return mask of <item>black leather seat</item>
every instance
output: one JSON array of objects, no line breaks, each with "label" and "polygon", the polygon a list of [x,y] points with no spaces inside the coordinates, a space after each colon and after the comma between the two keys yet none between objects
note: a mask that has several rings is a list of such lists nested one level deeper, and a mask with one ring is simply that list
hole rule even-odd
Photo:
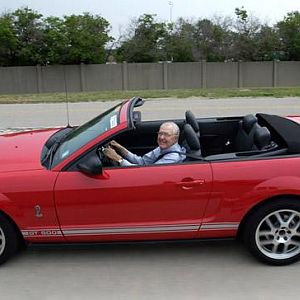
[{"label": "black leather seat", "polygon": [[189,110],[185,112],[185,116],[186,124],[190,124],[192,128],[193,128],[195,132],[199,139],[200,137],[200,130],[199,125],[196,119],[196,118],[193,113]]},{"label": "black leather seat", "polygon": [[183,128],[184,140],[184,145],[183,145],[186,149],[187,156],[186,160],[195,160],[200,159],[202,158],[201,151],[201,147],[200,143],[199,138],[190,124],[185,124]]},{"label": "black leather seat", "polygon": [[265,150],[270,148],[271,146],[272,148],[271,139],[271,135],[269,130],[265,127],[258,127],[255,129],[254,138],[254,143],[253,150]]},{"label": "black leather seat", "polygon": [[247,115],[240,121],[238,130],[234,143],[234,149],[236,152],[247,151],[251,150],[253,148],[254,142],[254,136],[256,128],[257,122],[257,118],[254,116],[250,114],[251,115]]}]

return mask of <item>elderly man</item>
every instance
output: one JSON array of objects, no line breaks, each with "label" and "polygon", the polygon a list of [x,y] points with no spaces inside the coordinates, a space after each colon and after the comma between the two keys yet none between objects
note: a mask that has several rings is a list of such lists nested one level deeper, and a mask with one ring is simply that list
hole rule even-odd
[{"label": "elderly man", "polygon": [[110,141],[110,146],[104,150],[104,154],[113,161],[117,162],[121,166],[142,165],[157,164],[176,163],[181,162],[185,159],[185,155],[186,149],[178,144],[179,132],[179,127],[173,122],[166,122],[161,125],[159,130],[157,139],[158,147],[141,157],[134,154],[129,151],[124,147],[115,141]]}]

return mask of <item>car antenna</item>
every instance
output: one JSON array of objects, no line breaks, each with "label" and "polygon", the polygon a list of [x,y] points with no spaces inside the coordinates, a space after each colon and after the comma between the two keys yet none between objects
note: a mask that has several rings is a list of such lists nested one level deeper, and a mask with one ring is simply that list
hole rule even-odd
[{"label": "car antenna", "polygon": [[67,84],[66,77],[66,69],[65,65],[63,66],[64,82],[65,93],[66,99],[66,104],[67,120],[67,127],[71,127],[70,123],[69,110],[68,94]]}]

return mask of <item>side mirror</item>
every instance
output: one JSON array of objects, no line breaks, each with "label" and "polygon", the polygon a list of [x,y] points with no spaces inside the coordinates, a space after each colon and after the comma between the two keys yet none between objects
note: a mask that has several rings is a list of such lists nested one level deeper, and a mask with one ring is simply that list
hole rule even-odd
[{"label": "side mirror", "polygon": [[102,164],[100,159],[95,155],[88,157],[85,161],[77,164],[77,167],[79,171],[85,174],[92,176],[102,174]]}]

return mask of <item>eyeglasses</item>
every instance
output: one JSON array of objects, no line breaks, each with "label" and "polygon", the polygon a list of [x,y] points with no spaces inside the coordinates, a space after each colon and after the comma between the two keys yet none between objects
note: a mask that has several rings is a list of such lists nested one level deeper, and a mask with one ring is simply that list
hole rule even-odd
[{"label": "eyeglasses", "polygon": [[161,131],[157,133],[159,135],[157,136],[161,136],[170,137],[175,135],[177,134],[173,134],[166,132]]}]

